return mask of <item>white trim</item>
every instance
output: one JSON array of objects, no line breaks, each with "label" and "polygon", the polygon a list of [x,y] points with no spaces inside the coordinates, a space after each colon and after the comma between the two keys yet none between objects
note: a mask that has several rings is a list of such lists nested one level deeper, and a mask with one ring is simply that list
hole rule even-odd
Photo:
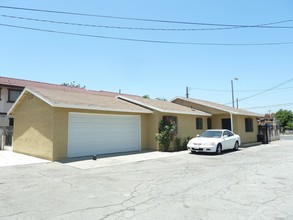
[{"label": "white trim", "polygon": [[[189,115],[206,116],[213,116],[210,114],[202,111],[200,111],[204,113],[188,112],[172,110],[166,110],[149,105],[144,103],[127,97],[121,96],[117,96],[117,98],[122,100],[127,101],[133,104],[135,104],[146,107],[146,108],[150,108],[150,109],[158,111],[163,113],[167,113],[182,114]],[[172,104],[178,105],[180,104],[173,103]],[[200,110],[195,110],[198,111]],[[186,108],[188,108],[187,106]]]},{"label": "white trim", "polygon": [[161,109],[150,105],[144,103],[136,100],[132,99],[122,96],[117,96],[117,98],[122,100],[130,102],[134,104],[140,105],[160,112],[161,112],[165,111]]}]

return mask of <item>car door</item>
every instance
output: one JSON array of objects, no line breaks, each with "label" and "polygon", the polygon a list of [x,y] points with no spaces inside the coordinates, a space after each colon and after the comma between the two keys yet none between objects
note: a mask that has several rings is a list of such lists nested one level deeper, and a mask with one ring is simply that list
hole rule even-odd
[{"label": "car door", "polygon": [[223,148],[224,150],[229,149],[233,149],[234,145],[235,140],[234,142],[234,140],[235,138],[233,133],[229,131],[224,131],[223,136],[224,136],[224,140],[223,143],[224,141]]}]

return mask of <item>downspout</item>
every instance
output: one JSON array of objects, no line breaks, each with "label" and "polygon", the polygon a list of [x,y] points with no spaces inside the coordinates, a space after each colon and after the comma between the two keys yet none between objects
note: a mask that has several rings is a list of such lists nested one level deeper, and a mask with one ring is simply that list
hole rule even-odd
[{"label": "downspout", "polygon": [[231,126],[231,131],[234,132],[233,121],[233,114],[230,112]]}]

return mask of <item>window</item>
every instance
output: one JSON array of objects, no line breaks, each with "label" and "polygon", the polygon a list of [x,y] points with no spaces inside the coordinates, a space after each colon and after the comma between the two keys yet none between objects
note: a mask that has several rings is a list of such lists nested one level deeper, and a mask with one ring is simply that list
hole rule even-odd
[{"label": "window", "polygon": [[245,118],[245,131],[248,132],[253,132],[253,119],[251,118]]},{"label": "window", "polygon": [[9,118],[9,126],[13,126],[14,124],[14,119],[13,118]]},{"label": "window", "polygon": [[223,118],[222,121],[222,129],[227,129],[231,131],[231,119],[229,118]]},{"label": "window", "polygon": [[176,127],[175,129],[175,133],[178,134],[178,123],[177,125],[178,121],[176,116],[163,116],[163,121],[168,122],[175,123]]},{"label": "window", "polygon": [[17,99],[21,93],[21,90],[18,90],[8,89],[8,101],[6,102],[14,103]]},{"label": "window", "polygon": [[201,118],[196,118],[196,129],[203,129],[203,119]]},{"label": "window", "polygon": [[207,118],[207,129],[212,129],[212,119],[211,118]]}]

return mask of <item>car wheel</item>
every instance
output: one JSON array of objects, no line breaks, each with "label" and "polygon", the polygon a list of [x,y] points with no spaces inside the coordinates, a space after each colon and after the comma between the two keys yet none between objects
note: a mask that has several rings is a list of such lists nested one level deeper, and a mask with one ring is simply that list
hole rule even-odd
[{"label": "car wheel", "polygon": [[219,155],[222,153],[222,148],[221,144],[218,144],[216,150],[216,154]]},{"label": "car wheel", "polygon": [[235,151],[237,151],[239,147],[239,145],[238,141],[236,141],[233,149]]}]

